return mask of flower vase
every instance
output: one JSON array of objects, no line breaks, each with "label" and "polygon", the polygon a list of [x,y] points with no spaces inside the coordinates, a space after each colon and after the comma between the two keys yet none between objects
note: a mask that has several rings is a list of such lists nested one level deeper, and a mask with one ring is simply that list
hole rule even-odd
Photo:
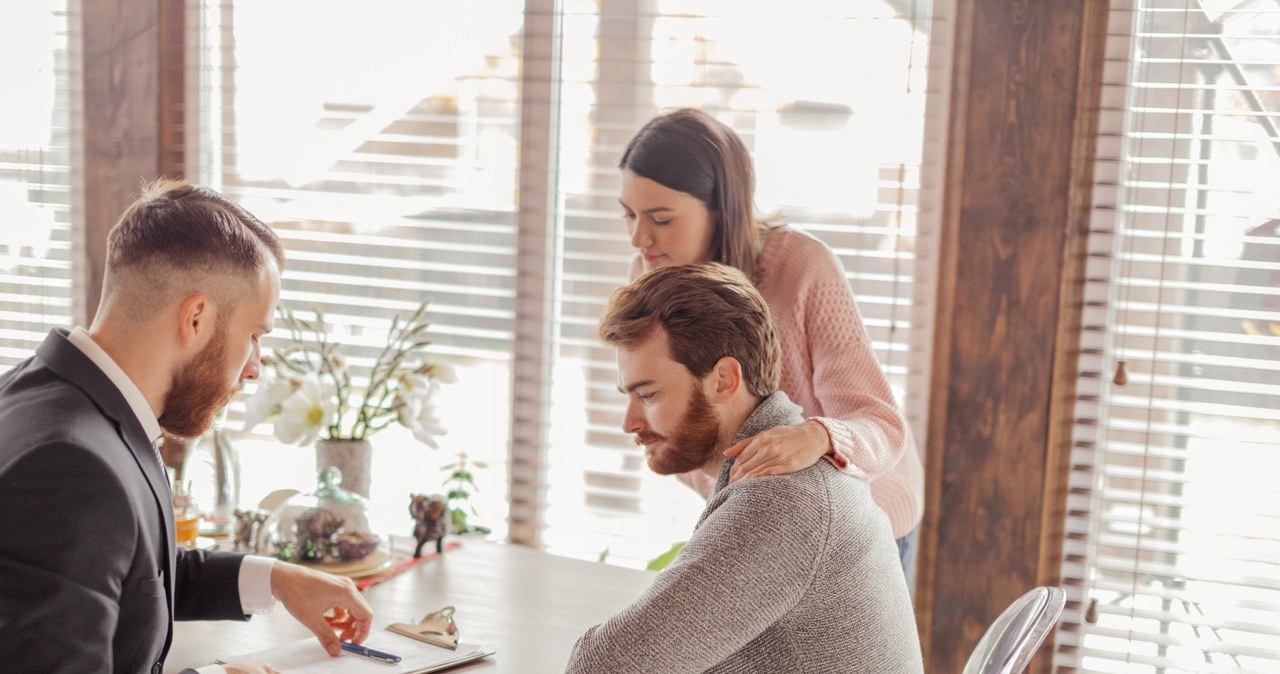
[{"label": "flower vase", "polygon": [[227,535],[231,531],[233,514],[239,503],[241,478],[239,456],[225,429],[225,408],[216,413],[212,426],[204,435],[194,441],[185,444],[186,454],[178,478],[180,490],[189,490],[190,495],[201,508],[208,524],[208,531],[214,535]]},{"label": "flower vase", "polygon": [[341,472],[341,488],[360,495],[366,498],[370,497],[372,445],[368,440],[340,440],[322,439],[315,443],[317,472],[329,467],[337,467]]},{"label": "flower vase", "polygon": [[241,477],[240,464],[238,452],[230,440],[224,427],[225,409],[216,418],[209,437],[209,448],[211,452],[214,477],[212,511],[217,532],[225,535],[230,532],[233,513],[239,504]]}]

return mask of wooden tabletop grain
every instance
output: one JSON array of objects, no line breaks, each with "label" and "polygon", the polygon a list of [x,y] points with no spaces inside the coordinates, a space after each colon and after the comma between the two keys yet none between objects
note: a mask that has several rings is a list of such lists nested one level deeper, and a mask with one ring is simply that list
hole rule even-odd
[{"label": "wooden tabletop grain", "polygon": [[[461,637],[496,649],[497,654],[452,670],[462,674],[474,672],[561,672],[574,643],[585,630],[626,606],[649,585],[656,574],[570,559],[514,545],[467,541],[459,548],[422,563],[385,582],[366,589],[365,596],[375,611],[375,624],[379,629],[392,622],[416,622],[428,613],[452,604]],[[210,664],[215,658],[257,652],[311,635],[278,606],[272,614],[257,616],[248,622],[177,622],[174,641],[164,672]]]}]

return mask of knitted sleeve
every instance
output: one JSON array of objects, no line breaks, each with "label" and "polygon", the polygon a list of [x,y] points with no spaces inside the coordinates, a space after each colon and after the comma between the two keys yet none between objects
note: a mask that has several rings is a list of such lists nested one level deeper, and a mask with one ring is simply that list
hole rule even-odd
[{"label": "knitted sleeve", "polygon": [[[813,238],[797,234],[796,240],[771,261],[770,271],[785,290],[789,285],[793,299],[791,321],[777,320],[784,349],[807,348],[809,367],[808,396],[792,396],[800,400],[812,396],[809,404],[802,403],[806,415],[824,425],[832,442],[829,460],[848,474],[871,478],[889,471],[900,461],[907,445],[906,424],[875,354],[841,264],[830,248]],[[790,380],[803,375],[792,371]]]},{"label": "knitted sleeve", "polygon": [[818,495],[786,476],[761,478],[731,485],[718,492],[719,506],[708,512],[674,562],[660,574],[640,598],[610,619],[589,629],[576,643],[565,671],[577,674],[660,672],[671,674],[703,672],[733,655],[793,609],[813,582],[817,560],[825,558],[830,526],[829,495]]}]

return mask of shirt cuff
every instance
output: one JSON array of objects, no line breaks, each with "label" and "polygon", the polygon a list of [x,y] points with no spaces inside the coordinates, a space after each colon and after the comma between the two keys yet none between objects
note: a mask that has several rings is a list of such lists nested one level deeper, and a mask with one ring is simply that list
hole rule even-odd
[{"label": "shirt cuff", "polygon": [[[239,572],[239,592],[243,613],[248,614],[263,614],[271,612],[275,608],[276,600],[271,592],[271,572],[276,561],[274,558],[248,555],[243,558]],[[209,670],[215,672],[221,670]]]}]

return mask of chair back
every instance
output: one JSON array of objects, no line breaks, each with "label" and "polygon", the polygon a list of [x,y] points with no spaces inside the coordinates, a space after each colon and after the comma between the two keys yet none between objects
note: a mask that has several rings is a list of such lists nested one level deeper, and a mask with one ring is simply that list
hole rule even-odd
[{"label": "chair back", "polygon": [[1036,587],[1013,602],[986,631],[968,660],[962,674],[1021,674],[1048,634],[1056,624],[1065,605],[1065,592],[1059,587]]}]

